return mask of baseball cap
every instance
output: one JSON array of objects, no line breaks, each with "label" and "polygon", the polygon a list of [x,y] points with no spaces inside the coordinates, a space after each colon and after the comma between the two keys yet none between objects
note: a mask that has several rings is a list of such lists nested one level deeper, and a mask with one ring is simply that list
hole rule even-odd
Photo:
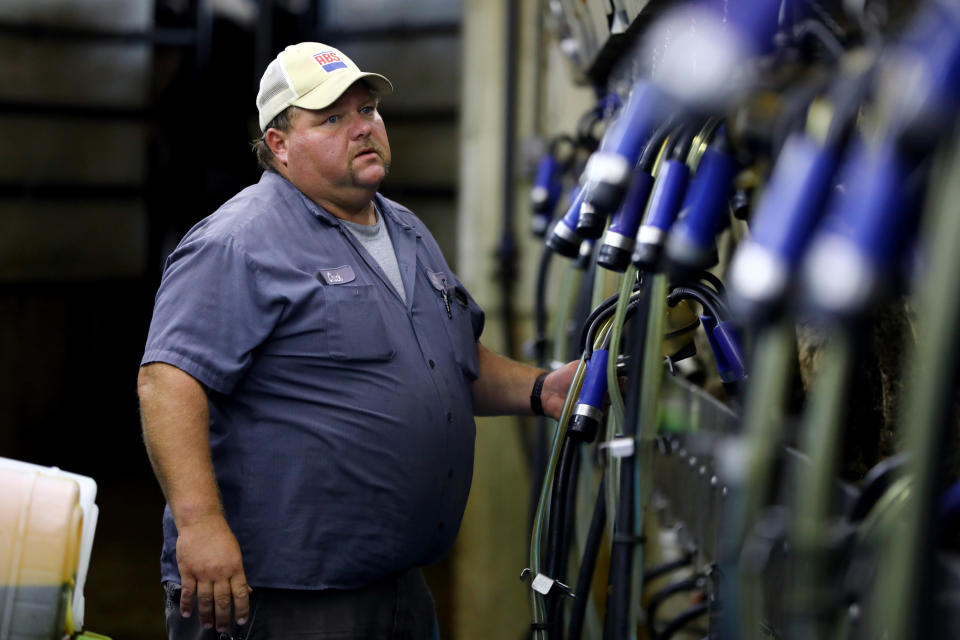
[{"label": "baseball cap", "polygon": [[285,48],[268,66],[261,79],[256,102],[261,130],[265,130],[268,123],[290,105],[310,109],[322,109],[333,103],[357,80],[363,79],[377,95],[391,94],[394,88],[387,78],[379,74],[361,71],[351,59],[332,46],[316,42],[302,42]]}]

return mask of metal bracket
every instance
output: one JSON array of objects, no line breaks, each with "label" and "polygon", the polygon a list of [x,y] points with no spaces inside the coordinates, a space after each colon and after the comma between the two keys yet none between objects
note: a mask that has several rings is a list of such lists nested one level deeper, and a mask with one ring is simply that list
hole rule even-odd
[{"label": "metal bracket", "polygon": [[621,459],[633,456],[636,450],[635,441],[633,437],[617,437],[613,439],[599,444],[597,449],[601,454],[602,458],[605,462],[613,458]]},{"label": "metal bracket", "polygon": [[[576,597],[570,587],[541,573],[537,573],[531,580],[531,588],[542,595],[546,596],[556,589],[565,595],[573,598]],[[525,568],[522,572],[520,578],[523,581],[527,581],[533,573],[530,568]]]}]

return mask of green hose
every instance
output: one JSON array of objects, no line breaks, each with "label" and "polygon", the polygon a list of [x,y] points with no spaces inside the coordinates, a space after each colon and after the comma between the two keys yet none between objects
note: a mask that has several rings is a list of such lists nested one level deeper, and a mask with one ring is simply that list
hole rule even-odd
[{"label": "green hose", "polygon": [[[658,430],[659,410],[664,368],[663,349],[666,317],[667,277],[662,274],[653,277],[649,285],[651,289],[639,390],[639,409],[637,415],[634,479],[637,487],[634,528],[638,535],[644,535],[645,516],[651,502],[654,481],[653,477],[655,445]],[[641,615],[641,599],[639,591],[642,587],[644,562],[643,545],[638,545],[634,555],[633,584],[637,586],[638,592],[630,601],[630,629],[636,629]]]},{"label": "green hose", "polygon": [[617,357],[619,353],[623,326],[630,299],[636,279],[636,267],[631,263],[622,277],[614,316],[609,349],[610,356],[607,363],[607,382],[611,413],[614,417],[614,424],[618,427],[624,425],[625,415],[624,403],[619,386],[619,377],[617,373]]},{"label": "green hose", "polygon": [[781,438],[783,415],[790,379],[791,362],[794,355],[794,330],[792,324],[785,321],[763,330],[757,338],[754,361],[751,370],[751,385],[747,393],[743,417],[742,463],[730,471],[741,475],[727,478],[732,495],[724,516],[726,537],[721,552],[722,573],[721,578],[724,582],[725,612],[723,622],[725,629],[724,637],[759,638],[763,606],[762,588],[755,576],[740,566],[740,552],[766,501],[766,492],[770,486]]},{"label": "green hose", "polygon": [[831,515],[831,498],[837,473],[843,433],[848,384],[853,365],[853,337],[847,328],[838,328],[830,333],[830,340],[821,352],[821,359],[800,430],[800,443],[810,460],[810,465],[795,478],[795,510],[791,535],[797,561],[793,588],[803,615],[797,617],[794,637],[815,639],[835,637],[838,631],[836,625],[841,619],[834,615],[829,620],[820,616],[818,602],[830,590],[828,557],[831,541],[827,537]]},{"label": "green hose", "polygon": [[942,467],[943,430],[947,426],[953,389],[956,356],[959,347],[957,327],[960,320],[960,252],[955,247],[960,234],[960,218],[956,208],[960,198],[960,145],[955,140],[948,153],[937,157],[925,214],[925,245],[929,248],[928,271],[918,295],[918,343],[905,379],[907,390],[899,425],[904,431],[906,450],[909,454],[904,473],[914,478],[914,486],[895,535],[897,543],[887,546],[878,577],[877,590],[881,623],[880,631],[889,640],[904,640],[915,637],[917,627],[930,620],[918,618],[934,577],[925,570],[932,569],[936,538],[933,528],[936,518],[937,481]]}]

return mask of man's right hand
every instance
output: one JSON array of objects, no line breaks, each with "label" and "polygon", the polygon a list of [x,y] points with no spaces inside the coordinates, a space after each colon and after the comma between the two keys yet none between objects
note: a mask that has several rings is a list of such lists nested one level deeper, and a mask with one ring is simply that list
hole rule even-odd
[{"label": "man's right hand", "polygon": [[247,623],[249,611],[249,594],[251,590],[247,583],[243,568],[240,548],[224,517],[220,514],[212,514],[199,518],[187,525],[178,526],[177,560],[181,578],[180,612],[183,617],[190,617],[193,611],[194,596],[196,594],[200,619],[205,628],[216,626],[218,632],[226,632],[230,626],[231,604],[238,626]]}]

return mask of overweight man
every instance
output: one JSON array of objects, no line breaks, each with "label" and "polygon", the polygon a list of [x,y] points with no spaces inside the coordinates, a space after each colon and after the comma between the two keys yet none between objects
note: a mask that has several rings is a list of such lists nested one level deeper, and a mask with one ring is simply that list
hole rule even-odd
[{"label": "overweight man", "polygon": [[167,594],[166,619],[170,639],[217,638],[435,638],[435,605],[418,567],[438,561],[450,550],[460,525],[472,477],[476,415],[542,413],[557,418],[573,375],[573,364],[550,373],[502,357],[479,343],[485,314],[450,269],[430,232],[409,209],[376,193],[390,166],[391,150],[378,104],[394,88],[384,76],[361,71],[345,54],[325,44],[308,42],[285,48],[266,68],[256,101],[263,136],[253,144],[264,173],[259,182],[243,190],[189,231],[165,263],[138,379],[144,441],[167,503],[163,518],[162,580]]}]

